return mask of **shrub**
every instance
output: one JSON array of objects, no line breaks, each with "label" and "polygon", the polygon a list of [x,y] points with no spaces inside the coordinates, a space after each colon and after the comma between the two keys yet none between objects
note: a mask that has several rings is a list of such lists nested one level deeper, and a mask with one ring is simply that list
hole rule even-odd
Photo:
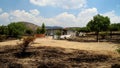
[{"label": "shrub", "polygon": [[61,33],[61,31],[57,30],[59,31],[56,31],[55,35],[57,35],[57,39],[60,39]]},{"label": "shrub", "polygon": [[21,54],[24,54],[26,51],[31,42],[32,42],[36,39],[35,38],[31,36],[32,37],[29,37],[23,38],[23,42],[24,43],[20,44],[21,51]]},{"label": "shrub", "polygon": [[56,35],[60,36],[61,35],[61,31],[56,31]]}]

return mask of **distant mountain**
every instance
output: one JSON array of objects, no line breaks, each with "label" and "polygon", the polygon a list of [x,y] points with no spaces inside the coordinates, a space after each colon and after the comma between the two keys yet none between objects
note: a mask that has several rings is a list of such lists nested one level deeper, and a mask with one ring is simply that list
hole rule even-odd
[{"label": "distant mountain", "polygon": [[[41,27],[39,26],[29,22],[20,22],[18,23],[23,23],[26,27],[32,29],[34,32],[37,28]],[[59,26],[46,26],[46,29],[63,29],[63,27]]]},{"label": "distant mountain", "polygon": [[39,27],[41,26],[39,26],[29,22],[19,22],[22,23],[28,28],[29,28],[34,31]]},{"label": "distant mountain", "polygon": [[59,26],[46,26],[46,29],[63,29],[63,27]]}]

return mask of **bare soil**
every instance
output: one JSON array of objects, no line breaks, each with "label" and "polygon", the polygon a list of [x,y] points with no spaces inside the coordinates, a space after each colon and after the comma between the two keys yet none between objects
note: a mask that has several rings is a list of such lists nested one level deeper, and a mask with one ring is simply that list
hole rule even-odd
[{"label": "bare soil", "polygon": [[112,43],[108,43],[104,42],[100,43],[96,42],[83,43],[75,42],[71,42],[64,40],[53,40],[50,38],[43,38],[41,39],[36,39],[33,44],[29,47],[27,49],[26,53],[25,53],[21,55],[20,52],[20,47],[16,44],[21,42],[18,40],[9,41],[3,42],[0,43],[0,68],[120,68],[120,57],[118,53],[114,50],[118,47],[115,46],[119,44]]},{"label": "bare soil", "polygon": [[73,49],[66,49],[58,47],[50,47],[46,46],[34,47],[33,46],[29,47],[26,53],[21,56],[20,54],[19,56],[19,47],[11,46],[13,47],[4,47],[0,48],[0,68],[113,68],[113,66],[120,66],[119,61],[120,63],[120,57],[116,57],[116,58],[109,55],[99,54],[97,54],[97,53],[93,51],[89,51]]}]

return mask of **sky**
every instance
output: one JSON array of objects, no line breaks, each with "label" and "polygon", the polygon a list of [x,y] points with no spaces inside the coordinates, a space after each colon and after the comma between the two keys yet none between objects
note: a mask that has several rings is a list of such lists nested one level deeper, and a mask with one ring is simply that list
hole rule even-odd
[{"label": "sky", "polygon": [[104,16],[108,16],[110,19],[111,23],[120,23],[120,0],[0,0],[0,25],[6,25],[12,22],[16,22],[21,21],[30,22],[40,26],[43,22],[48,26],[54,26],[71,27],[82,27],[86,26],[86,25],[95,15],[100,14]]}]

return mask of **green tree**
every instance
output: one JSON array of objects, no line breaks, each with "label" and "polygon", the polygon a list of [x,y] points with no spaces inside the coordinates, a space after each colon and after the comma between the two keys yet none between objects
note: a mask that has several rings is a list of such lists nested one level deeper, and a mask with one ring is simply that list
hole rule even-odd
[{"label": "green tree", "polygon": [[43,23],[41,27],[41,34],[45,34],[46,30],[45,28],[45,24]]},{"label": "green tree", "polygon": [[109,31],[110,29],[110,36],[112,39],[112,32],[115,31],[120,31],[120,23],[112,23],[114,24],[110,24]]},{"label": "green tree", "polygon": [[12,37],[18,37],[22,36],[25,32],[26,28],[24,24],[19,22],[13,22],[9,24],[8,27],[8,31],[9,31],[8,35]]},{"label": "green tree", "polygon": [[37,34],[41,34],[41,28],[39,28],[41,27],[37,28],[36,32]]},{"label": "green tree", "polygon": [[36,33],[39,34],[45,34],[46,30],[45,28],[45,24],[43,23],[41,27],[42,28],[37,28]]},{"label": "green tree", "polygon": [[0,35],[7,35],[8,34],[8,30],[7,26],[2,26],[4,25],[0,26]]},{"label": "green tree", "polygon": [[96,39],[98,42],[99,38],[99,32],[102,31],[107,31],[109,28],[110,23],[110,19],[106,16],[105,18],[104,16],[97,14],[99,15],[97,15],[93,17],[93,20],[90,20],[87,25],[87,26],[91,31],[95,31],[96,33]]},{"label": "green tree", "polygon": [[114,24],[110,24],[110,31],[120,31],[120,23],[112,23]]},{"label": "green tree", "polygon": [[60,30],[57,30],[55,33],[56,36],[57,34],[57,39],[60,39],[61,34],[62,34]]},{"label": "green tree", "polygon": [[33,30],[29,29],[26,29],[25,33],[28,35],[32,35],[33,34]]},{"label": "green tree", "polygon": [[89,32],[90,30],[86,27],[82,27],[78,29],[78,32]]}]

